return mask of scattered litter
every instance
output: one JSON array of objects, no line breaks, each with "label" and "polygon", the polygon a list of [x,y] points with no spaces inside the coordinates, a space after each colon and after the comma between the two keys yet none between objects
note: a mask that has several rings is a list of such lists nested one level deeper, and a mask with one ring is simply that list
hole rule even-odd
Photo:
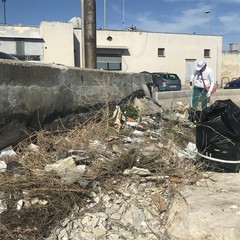
[{"label": "scattered litter", "polygon": [[124,175],[135,175],[148,176],[153,174],[147,169],[140,168],[134,167],[133,168],[129,170],[130,169],[128,169],[124,171]]},{"label": "scattered litter", "polygon": [[57,173],[60,178],[61,176],[61,180],[67,184],[71,184],[78,180],[85,172],[86,170],[86,166],[84,165],[76,165],[74,160],[73,157],[69,157],[64,159],[59,160],[55,163],[51,164],[47,164],[45,167],[45,171],[48,172],[53,171]]},{"label": "scattered litter", "polygon": [[6,171],[7,165],[4,161],[0,161],[0,172],[2,172]]},{"label": "scattered litter", "polygon": [[[8,224],[9,217],[17,209],[22,211],[17,212],[18,218],[13,220],[9,229],[16,239],[20,236],[26,235],[25,239],[31,239],[31,236],[37,236],[39,240],[44,235],[51,234],[48,239],[97,239],[102,238],[117,239],[123,236],[127,239],[163,239],[164,232],[162,223],[165,221],[167,214],[165,214],[173,195],[173,189],[181,179],[175,176],[180,172],[193,181],[197,177],[191,174],[195,166],[186,167],[186,161],[182,166],[181,161],[174,156],[175,152],[180,151],[175,140],[182,141],[179,132],[176,136],[176,130],[171,128],[169,132],[164,131],[164,120],[160,115],[159,107],[156,108],[158,112],[156,116],[143,117],[138,111],[129,108],[127,122],[131,124],[127,126],[120,116],[120,112],[116,111],[112,122],[118,130],[122,130],[120,134],[107,128],[106,121],[100,122],[88,122],[83,126],[78,126],[73,129],[64,129],[63,134],[50,134],[44,131],[34,135],[34,142],[38,143],[40,147],[31,144],[26,151],[25,144],[19,145],[18,154],[18,160],[25,167],[31,169],[31,174],[19,179],[9,178],[14,184],[4,183],[12,192],[12,198],[8,197],[12,204],[8,204],[9,213],[1,215],[1,223]],[[51,225],[43,219],[50,220],[52,216],[57,216]],[[34,156],[29,150],[38,151]],[[144,111],[148,111],[148,105],[145,105]],[[169,144],[167,134],[172,140]],[[58,225],[57,230],[50,227]],[[186,135],[190,135],[188,127]],[[6,235],[9,233],[4,231],[2,235]],[[54,174],[45,174],[52,171]],[[26,218],[28,226],[24,223]]]},{"label": "scattered litter", "polygon": [[15,154],[17,153],[13,150],[12,146],[10,146],[6,148],[2,150],[1,149],[0,158],[5,157],[9,157],[17,155]]},{"label": "scattered litter", "polygon": [[33,205],[38,203],[39,202],[39,198],[37,197],[31,199],[31,204]]},{"label": "scattered litter", "polygon": [[133,142],[132,141],[132,138],[128,136],[124,138],[124,142],[129,143]]},{"label": "scattered litter", "polygon": [[35,145],[36,144],[31,143],[28,147],[29,150],[37,152],[39,151],[39,146]]},{"label": "scattered litter", "polygon": [[22,209],[24,201],[21,199],[17,202],[17,208],[16,208],[18,211]]},{"label": "scattered litter", "polygon": [[186,148],[179,153],[178,152],[178,157],[183,157],[188,159],[192,159],[196,158],[196,157],[198,153],[196,146],[196,144],[189,142]]},{"label": "scattered litter", "polygon": [[181,102],[177,102],[176,105],[177,103],[176,113],[176,117],[179,118],[183,119],[187,119],[187,118],[189,114],[190,105],[188,104],[185,105]]},{"label": "scattered litter", "polygon": [[114,112],[113,111],[113,115],[109,120],[111,123],[112,121],[114,125],[118,132],[120,131],[122,119],[123,119],[122,113],[120,107],[117,105]]},{"label": "scattered litter", "polygon": [[138,130],[134,130],[133,133],[134,135],[139,136],[143,136],[144,134],[144,132]]},{"label": "scattered litter", "polygon": [[131,121],[127,121],[125,124],[130,126],[135,127],[139,125],[139,122],[135,121],[136,122]]}]

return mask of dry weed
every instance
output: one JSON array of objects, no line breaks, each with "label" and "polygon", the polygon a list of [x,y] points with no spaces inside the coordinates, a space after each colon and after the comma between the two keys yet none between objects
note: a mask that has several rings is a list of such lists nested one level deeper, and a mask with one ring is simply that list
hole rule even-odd
[{"label": "dry weed", "polygon": [[[52,228],[60,225],[60,222],[69,215],[76,205],[80,208],[84,206],[92,189],[91,183],[98,180],[104,187],[113,188],[113,180],[119,181],[126,177],[123,173],[125,169],[131,169],[133,166],[147,169],[154,174],[158,176],[163,176],[176,177],[180,179],[191,179],[192,183],[196,179],[199,165],[181,161],[165,146],[159,149],[154,155],[148,156],[143,153],[140,149],[134,147],[123,151],[110,159],[106,151],[103,153],[108,161],[99,160],[96,153],[89,147],[89,143],[93,140],[98,140],[106,145],[111,150],[112,144],[117,144],[120,148],[124,149],[122,138],[122,134],[131,135],[131,130],[123,130],[119,134],[108,120],[110,115],[108,109],[100,111],[92,118],[81,124],[78,123],[71,128],[62,128],[51,132],[44,130],[35,133],[20,143],[15,148],[17,155],[16,159],[22,164],[22,171],[17,178],[7,173],[0,173],[0,191],[8,201],[6,202],[8,210],[1,213],[0,226],[0,239],[43,239],[49,235]],[[91,170],[85,177],[90,183],[83,189],[76,183],[69,185],[62,184],[58,176],[44,172],[44,168],[47,164],[55,162],[58,158],[58,153],[63,152],[67,153],[70,149],[77,150],[81,149],[86,151],[90,157],[91,162],[88,163]],[[176,144],[183,143],[181,129],[177,131],[172,127],[168,127],[166,134],[167,138],[171,138]],[[32,204],[31,206],[23,205],[21,210],[16,210],[17,202],[22,199],[28,201],[33,198],[38,198],[47,202],[47,205]],[[38,149],[34,151],[27,150],[30,143],[38,145]],[[168,184],[174,186],[182,182],[168,178]],[[148,139],[144,143],[148,145]],[[171,192],[174,193],[174,187]],[[114,140],[109,141],[110,138]]]}]

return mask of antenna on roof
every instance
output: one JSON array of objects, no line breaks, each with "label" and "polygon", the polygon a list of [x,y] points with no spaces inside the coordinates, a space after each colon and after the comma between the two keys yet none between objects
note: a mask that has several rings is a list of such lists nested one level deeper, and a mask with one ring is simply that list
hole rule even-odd
[{"label": "antenna on roof", "polygon": [[123,0],[123,6],[122,4],[123,14],[123,31],[125,28],[125,0]]},{"label": "antenna on roof", "polygon": [[104,0],[104,29],[108,28],[107,27],[107,23],[106,10],[106,0]]}]

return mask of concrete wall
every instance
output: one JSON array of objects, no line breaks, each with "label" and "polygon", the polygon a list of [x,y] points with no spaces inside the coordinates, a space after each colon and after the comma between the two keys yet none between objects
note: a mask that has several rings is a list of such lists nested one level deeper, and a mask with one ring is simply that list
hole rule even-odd
[{"label": "concrete wall", "polygon": [[126,99],[137,92],[145,93],[149,93],[146,84],[146,76],[143,74],[130,74],[115,72],[109,72],[97,70],[90,70],[63,66],[10,61],[11,60],[0,60],[0,111],[1,115],[0,120],[0,149],[9,145],[18,139],[23,139],[30,130],[39,129],[57,119],[64,118],[72,113],[82,115],[94,112],[108,102],[114,105]]},{"label": "concrete wall", "polygon": [[[179,91],[173,92],[175,91],[169,92],[154,92],[153,94],[153,98],[162,105],[163,108],[174,110],[177,106],[176,102],[181,102],[185,105],[189,104],[190,105],[191,94],[190,90],[181,90],[183,91]],[[234,103],[240,107],[240,89],[229,90],[227,89],[221,89],[219,88],[216,93],[213,94],[211,98],[211,103],[215,102],[216,100],[220,100],[231,99]],[[200,103],[199,106],[200,108]]]}]

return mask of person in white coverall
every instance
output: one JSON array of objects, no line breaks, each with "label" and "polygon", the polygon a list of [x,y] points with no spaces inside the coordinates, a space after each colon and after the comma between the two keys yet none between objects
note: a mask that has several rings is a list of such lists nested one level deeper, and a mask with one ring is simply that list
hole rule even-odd
[{"label": "person in white coverall", "polygon": [[189,121],[194,122],[197,120],[196,117],[196,110],[197,112],[199,102],[201,102],[202,108],[202,110],[206,108],[208,105],[210,101],[210,96],[211,98],[213,88],[215,84],[215,81],[213,71],[211,68],[209,68],[204,60],[199,60],[193,74],[192,75],[190,81],[190,85],[192,93],[191,106],[188,119]]}]

